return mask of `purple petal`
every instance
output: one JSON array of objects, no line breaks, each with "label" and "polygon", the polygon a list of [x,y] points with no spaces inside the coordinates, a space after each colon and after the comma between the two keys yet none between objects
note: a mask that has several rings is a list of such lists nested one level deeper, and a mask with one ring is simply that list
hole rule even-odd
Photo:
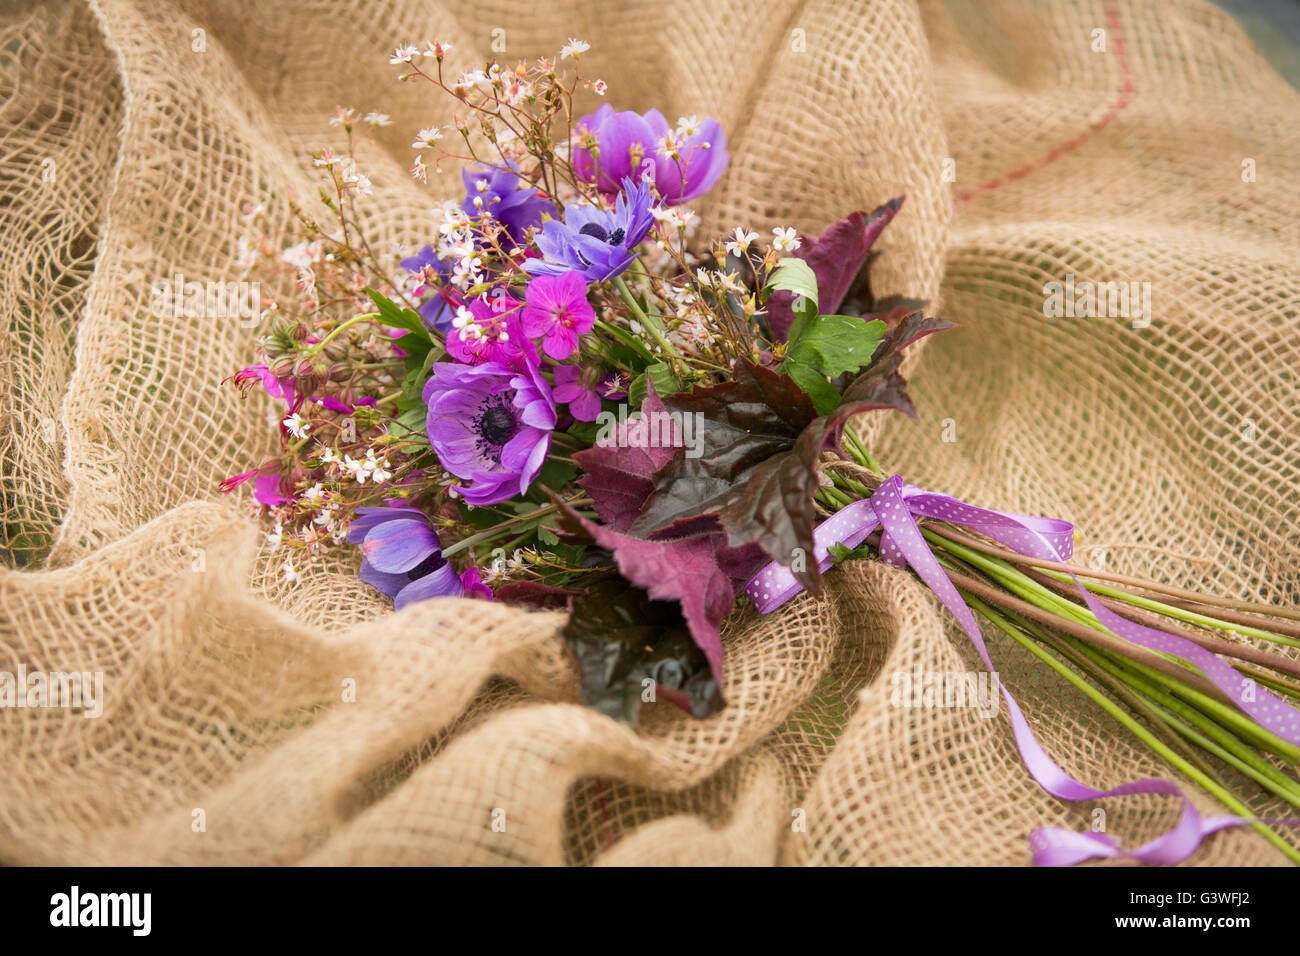
[{"label": "purple petal", "polygon": [[425,520],[399,519],[378,524],[367,533],[361,545],[363,553],[376,570],[386,573],[399,573],[408,571],[425,559],[439,550],[439,540]]},{"label": "purple petal", "polygon": [[254,498],[259,502],[270,507],[275,507],[289,502],[291,499],[281,494],[282,486],[281,476],[277,473],[263,473],[256,478],[254,489]]},{"label": "purple petal", "polygon": [[584,391],[578,399],[569,402],[569,410],[573,417],[579,421],[588,422],[595,421],[599,416],[602,406],[600,397],[593,392]]},{"label": "purple petal", "polygon": [[375,588],[391,598],[396,596],[400,590],[410,583],[410,578],[405,574],[391,574],[378,571],[368,561],[363,559],[358,576],[363,583]]},{"label": "purple petal", "polygon": [[464,588],[451,565],[445,564],[437,570],[414,581],[402,588],[395,598],[395,608],[399,611],[411,603],[436,597],[459,597],[464,593]]}]

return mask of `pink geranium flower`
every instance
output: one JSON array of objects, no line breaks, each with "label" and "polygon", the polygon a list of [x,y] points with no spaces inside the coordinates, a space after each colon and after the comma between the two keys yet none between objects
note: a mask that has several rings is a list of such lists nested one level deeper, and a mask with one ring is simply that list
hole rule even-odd
[{"label": "pink geranium flower", "polygon": [[595,388],[584,383],[582,369],[576,366],[562,365],[555,367],[553,396],[557,402],[567,404],[570,412],[576,420],[586,422],[596,421],[601,409],[601,397]]},{"label": "pink geranium flower", "polygon": [[594,310],[587,300],[587,287],[583,276],[577,272],[571,271],[556,275],[537,275],[529,282],[526,292],[526,304],[522,311],[523,332],[531,338],[544,337],[542,348],[546,355],[557,361],[567,358],[577,349],[578,337],[592,329],[595,319]]}]

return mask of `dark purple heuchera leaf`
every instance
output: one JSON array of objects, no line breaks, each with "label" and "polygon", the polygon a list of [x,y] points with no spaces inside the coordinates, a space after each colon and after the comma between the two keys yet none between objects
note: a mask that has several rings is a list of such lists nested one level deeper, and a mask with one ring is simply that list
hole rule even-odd
[{"label": "dark purple heuchera leaf", "polygon": [[[844,299],[867,260],[873,244],[901,207],[905,197],[900,196],[887,202],[870,213],[858,211],[829,225],[819,237],[800,235],[800,247],[793,253],[807,262],[818,280],[818,311],[822,314],[837,314]],[[786,341],[795,318],[792,306],[794,297],[789,291],[774,292],[767,302],[768,324],[778,343]]]},{"label": "dark purple heuchera leaf", "polygon": [[576,599],[563,635],[578,664],[580,690],[584,703],[622,722],[635,726],[645,705],[643,701],[644,679],[654,680],[655,700],[667,702],[701,719],[717,712],[724,705],[719,685],[703,652],[695,644],[678,605],[670,601],[657,601],[613,570],[584,577],[585,592]]},{"label": "dark purple heuchera leaf", "polygon": [[704,653],[715,677],[720,680],[722,672],[722,650],[719,628],[735,604],[737,590],[768,560],[762,549],[752,545],[735,548],[729,546],[725,534],[714,533],[652,541],[634,537],[588,520],[565,506],[560,498],[551,495],[564,514],[563,527],[581,533],[612,554],[621,574],[631,583],[645,589],[652,599],[678,602],[692,638]]},{"label": "dark purple heuchera leaf", "polygon": [[[733,547],[755,544],[788,563],[798,547],[810,554],[815,514],[813,498],[817,483],[816,461],[821,448],[813,437],[801,442],[800,437],[817,414],[807,394],[789,377],[743,360],[734,365],[734,380],[670,397],[665,403],[671,411],[702,416],[695,435],[701,452],[698,458],[680,452],[654,476],[654,489],[628,533],[642,537],[663,537],[689,528],[697,530],[708,516],[715,516]],[[817,588],[816,569],[797,572],[808,587]]]},{"label": "dark purple heuchera leaf", "polygon": [[820,593],[820,573],[815,562],[795,565],[795,554],[812,554],[820,452],[836,445],[850,416],[873,409],[893,408],[915,418],[915,410],[906,393],[906,381],[899,372],[904,347],[923,336],[952,325],[901,306],[880,318],[888,328],[869,365],[846,386],[840,405],[827,416],[815,417],[806,394],[790,395],[799,388],[789,378],[745,361],[738,362],[733,382],[670,397],[665,404],[674,411],[703,413],[705,423],[697,430],[703,453],[696,459],[679,453],[654,476],[654,489],[629,533],[646,537],[667,534],[715,515],[732,547],[759,543],[775,560],[792,567],[796,579],[814,594]]},{"label": "dark purple heuchera leaf", "polygon": [[[808,428],[818,420],[810,399],[791,378],[741,359],[730,382],[673,396],[665,403],[673,412],[702,415],[702,426],[696,429],[701,455],[694,458],[679,453],[654,476],[654,489],[628,533],[644,537],[668,535],[696,527],[713,516],[726,532],[729,546],[758,545],[778,560],[790,565],[797,548],[810,555],[816,515],[813,497],[818,483],[817,462],[826,434]],[[815,564],[795,571],[800,582],[816,593],[821,585]]]},{"label": "dark purple heuchera leaf", "polygon": [[562,610],[569,606],[571,599],[582,595],[583,591],[551,586],[541,582],[524,580],[504,583],[494,589],[494,597],[498,602],[539,610]]},{"label": "dark purple heuchera leaf", "polygon": [[814,406],[804,391],[789,377],[742,359],[735,366],[733,380],[670,397],[664,404],[674,413],[703,416],[695,437],[702,454],[689,458],[682,449],[676,450],[670,461],[654,474],[654,488],[628,532],[643,537],[670,530],[674,525],[705,514],[720,514],[726,496],[770,457],[790,449],[804,428],[817,416]]},{"label": "dark purple heuchera leaf", "polygon": [[[655,419],[666,411],[651,383],[641,408],[642,417],[617,426],[608,446],[597,445],[575,454],[574,459],[585,474],[576,482],[592,499],[595,510],[603,523],[619,531],[626,531],[639,516],[643,504],[653,488],[652,476],[672,459],[681,444],[680,430],[667,418]],[[669,434],[665,435],[662,428],[655,428],[655,422],[668,425]]]}]

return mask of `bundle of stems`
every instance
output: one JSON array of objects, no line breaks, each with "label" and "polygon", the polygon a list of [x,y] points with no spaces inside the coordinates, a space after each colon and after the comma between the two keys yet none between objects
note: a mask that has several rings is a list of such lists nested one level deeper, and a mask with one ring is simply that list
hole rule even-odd
[{"label": "bundle of stems", "polygon": [[[1055,564],[1019,554],[973,532],[932,519],[917,522],[940,564],[972,610],[1064,678],[1164,761],[1199,786],[1231,812],[1244,817],[1257,817],[1247,802],[1272,796],[1300,809],[1299,748],[1266,729],[1242,711],[1195,667],[1175,656],[1148,650],[1109,632],[1083,602],[1068,575]],[[1300,647],[1300,611],[1221,598],[1106,571],[1070,566],[1102,604],[1128,619],[1183,637],[1220,656],[1244,677],[1288,699],[1300,702],[1300,655],[1286,649]],[[826,468],[832,483],[818,491],[818,503],[829,512],[870,496],[887,474],[852,433],[845,432],[843,446],[853,462]],[[1266,823],[1251,824],[1294,862],[1300,863],[1300,851]]]}]

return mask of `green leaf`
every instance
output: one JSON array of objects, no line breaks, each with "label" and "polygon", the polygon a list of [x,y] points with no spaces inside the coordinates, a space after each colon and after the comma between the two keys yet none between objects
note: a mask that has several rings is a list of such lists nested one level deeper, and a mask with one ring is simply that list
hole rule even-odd
[{"label": "green leaf", "polygon": [[810,266],[801,258],[790,256],[781,260],[768,279],[766,287],[770,291],[787,291],[806,300],[811,305],[803,307],[816,311],[818,300],[818,288],[816,276]]},{"label": "green leaf", "polygon": [[669,364],[660,362],[649,366],[642,375],[638,376],[629,387],[628,403],[635,408],[639,408],[646,398],[649,383],[653,383],[656,392],[661,399],[681,392],[683,387]]},{"label": "green leaf", "polygon": [[839,564],[849,560],[871,560],[879,558],[871,546],[864,544],[852,549],[848,548],[843,543],[835,542],[828,547],[828,552],[835,563]]},{"label": "green leaf", "polygon": [[596,327],[622,345],[625,350],[622,357],[636,368],[640,369],[653,360],[654,356],[647,346],[628,330],[603,321],[598,320]]},{"label": "green leaf", "polygon": [[[390,427],[390,434],[394,434],[398,437],[405,437],[411,433],[423,435],[426,429],[427,407],[422,400],[401,412]],[[393,426],[397,427],[395,432]]]},{"label": "green leaf", "polygon": [[811,398],[818,414],[827,415],[838,406],[841,398],[840,391],[828,381],[826,376],[812,366],[799,362],[791,361],[787,358],[780,368],[780,371],[792,378]]},{"label": "green leaf", "polygon": [[870,362],[886,331],[886,324],[878,319],[865,322],[862,318],[839,315],[799,316],[791,330],[785,361],[780,370],[789,372],[785,364],[798,363],[816,369],[828,378],[835,378],[847,372],[855,372]]},{"label": "green leaf", "polygon": [[[368,286],[365,290],[374,303],[379,314],[379,321],[388,326],[403,329],[416,335],[418,339],[430,345],[434,344],[434,339],[430,331],[418,314],[408,308],[400,306]],[[403,346],[404,350],[410,352],[409,348]]]},{"label": "green leaf", "polygon": [[[536,478],[527,490],[526,497],[532,502],[547,503],[549,500],[544,489],[560,490],[578,474],[578,469],[570,464],[552,459],[547,459],[543,464]],[[530,504],[524,511],[535,510],[537,506]]]}]

